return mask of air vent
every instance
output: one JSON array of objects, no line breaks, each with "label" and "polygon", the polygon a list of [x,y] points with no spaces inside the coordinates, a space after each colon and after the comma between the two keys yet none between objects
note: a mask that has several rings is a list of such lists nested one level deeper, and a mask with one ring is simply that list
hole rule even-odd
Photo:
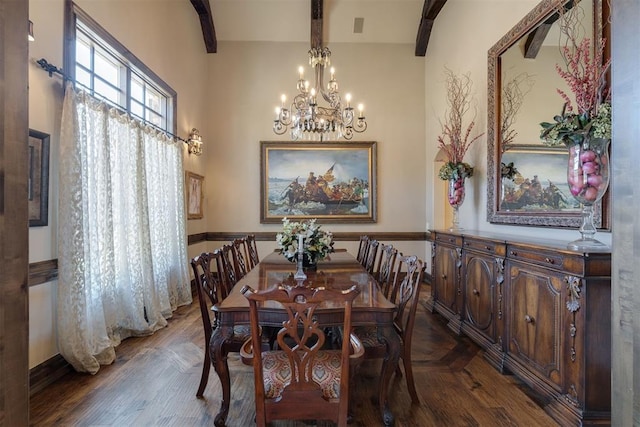
[{"label": "air vent", "polygon": [[365,19],[361,17],[358,17],[354,18],[354,24],[353,31],[355,34],[359,34],[363,33],[364,20]]}]

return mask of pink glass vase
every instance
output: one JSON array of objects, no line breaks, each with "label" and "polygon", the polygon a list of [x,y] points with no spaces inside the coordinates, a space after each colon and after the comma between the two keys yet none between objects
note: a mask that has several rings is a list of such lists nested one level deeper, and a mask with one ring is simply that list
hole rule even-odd
[{"label": "pink glass vase", "polygon": [[449,230],[451,231],[460,230],[461,228],[459,225],[459,208],[464,201],[465,195],[465,178],[463,177],[449,179],[448,184],[448,200],[453,209],[453,214],[452,225]]},{"label": "pink glass vase", "polygon": [[569,190],[575,199],[582,204],[582,224],[580,228],[581,238],[569,243],[568,248],[576,250],[592,251],[597,250],[608,250],[608,246],[594,238],[596,231],[593,218],[593,206],[601,200],[609,185],[609,158],[608,147],[611,140],[591,137],[587,134],[580,143],[566,143],[569,153],[568,158],[567,179]]}]

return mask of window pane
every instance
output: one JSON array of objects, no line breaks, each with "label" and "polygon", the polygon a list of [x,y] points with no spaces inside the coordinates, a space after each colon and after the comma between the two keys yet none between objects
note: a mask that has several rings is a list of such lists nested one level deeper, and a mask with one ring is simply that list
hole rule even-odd
[{"label": "window pane", "polygon": [[163,128],[163,121],[161,116],[152,112],[148,110],[147,111],[147,118],[146,120],[155,125],[161,128]]},{"label": "window pane", "polygon": [[89,45],[83,40],[78,39],[76,45],[76,62],[82,65],[86,68],[91,68],[91,51]]},{"label": "window pane", "polygon": [[112,87],[107,84],[99,79],[95,79],[94,88],[94,92],[105,98],[111,102],[117,105],[121,105],[119,101],[119,91]]},{"label": "window pane", "polygon": [[132,100],[131,103],[131,113],[142,119],[144,119],[144,110],[143,105],[134,100]]},{"label": "window pane", "polygon": [[146,92],[146,106],[151,109],[159,113],[161,112],[161,95],[155,90],[147,85]]},{"label": "window pane", "polygon": [[76,82],[83,86],[87,88],[91,88],[91,77],[90,73],[78,65],[76,68],[75,78],[76,76]]},{"label": "window pane", "polygon": [[143,93],[144,93],[143,88],[143,84],[140,80],[133,78],[131,80],[131,98],[140,102],[141,104],[144,100]]},{"label": "window pane", "polygon": [[100,76],[105,80],[115,86],[119,86],[119,66],[111,60],[103,55],[96,52],[94,60],[94,69],[96,74]]}]

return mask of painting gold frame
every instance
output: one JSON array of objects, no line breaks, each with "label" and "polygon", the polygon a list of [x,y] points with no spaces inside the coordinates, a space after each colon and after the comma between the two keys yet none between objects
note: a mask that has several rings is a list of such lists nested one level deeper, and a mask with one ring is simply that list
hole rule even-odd
[{"label": "painting gold frame", "polygon": [[284,217],[295,220],[315,218],[321,223],[372,223],[377,221],[376,142],[297,142],[261,141],[261,223],[280,223]]}]

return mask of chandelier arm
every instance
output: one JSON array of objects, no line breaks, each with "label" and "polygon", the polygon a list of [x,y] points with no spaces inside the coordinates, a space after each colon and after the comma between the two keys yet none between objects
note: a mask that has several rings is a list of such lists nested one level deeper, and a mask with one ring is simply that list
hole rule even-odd
[{"label": "chandelier arm", "polygon": [[367,123],[365,119],[365,117],[359,117],[356,122],[355,126],[354,127],[354,131],[360,133],[366,131],[367,127]]},{"label": "chandelier arm", "polygon": [[353,137],[353,129],[351,126],[347,126],[346,128],[345,126],[343,137],[347,140],[351,140]]},{"label": "chandelier arm", "polygon": [[282,122],[279,120],[274,120],[273,129],[274,133],[278,135],[283,135],[287,130],[287,126],[284,126]]},{"label": "chandelier arm", "polygon": [[291,123],[291,117],[290,110],[288,109],[281,109],[277,119],[281,124],[285,126],[289,126]]}]

